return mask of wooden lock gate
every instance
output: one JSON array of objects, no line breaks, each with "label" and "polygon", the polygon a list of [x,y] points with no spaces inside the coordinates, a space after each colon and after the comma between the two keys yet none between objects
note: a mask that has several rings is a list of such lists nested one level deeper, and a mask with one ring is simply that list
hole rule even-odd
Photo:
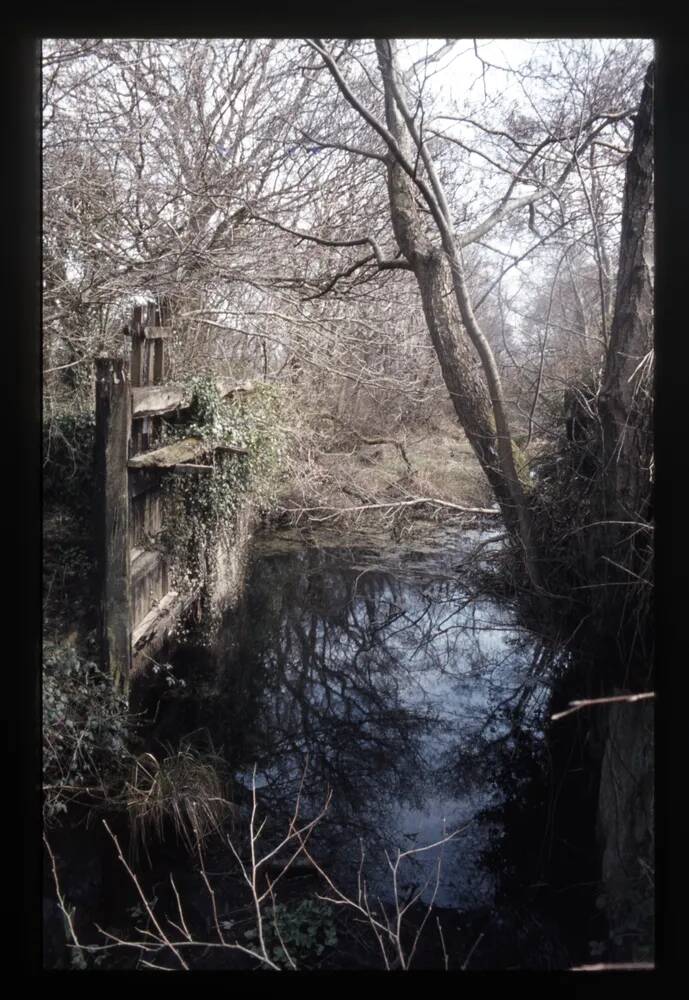
[{"label": "wooden lock gate", "polygon": [[[189,390],[163,381],[168,374],[167,345],[172,332],[166,301],[135,307],[131,324],[123,331],[131,336],[131,360],[102,358],[96,359],[96,488],[97,538],[100,596],[100,634],[101,664],[121,691],[127,691],[131,672],[153,657],[169,639],[175,624],[191,607],[200,595],[170,590],[170,567],[166,555],[155,547],[155,540],[162,527],[161,502],[161,472],[181,473],[211,471],[204,460],[210,449],[200,438],[189,438],[161,447],[162,417],[190,404]],[[219,378],[215,382],[222,396],[251,388],[247,385],[232,385],[229,379]],[[245,455],[246,448],[223,449]]]}]

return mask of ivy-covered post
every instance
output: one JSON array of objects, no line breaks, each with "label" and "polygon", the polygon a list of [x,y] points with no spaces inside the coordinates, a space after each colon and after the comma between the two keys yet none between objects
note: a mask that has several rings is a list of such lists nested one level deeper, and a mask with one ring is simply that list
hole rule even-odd
[{"label": "ivy-covered post", "polygon": [[101,667],[112,677],[115,687],[124,694],[128,691],[131,657],[130,568],[128,472],[129,444],[131,429],[131,395],[128,363],[122,359],[100,358],[96,360],[96,424],[95,433],[96,503],[99,586],[99,622]]}]

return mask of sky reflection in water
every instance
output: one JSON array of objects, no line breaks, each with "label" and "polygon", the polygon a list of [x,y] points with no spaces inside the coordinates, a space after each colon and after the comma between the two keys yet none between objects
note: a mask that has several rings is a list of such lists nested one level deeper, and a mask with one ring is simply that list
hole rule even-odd
[{"label": "sky reflection in water", "polygon": [[[341,883],[352,886],[364,847],[366,879],[372,895],[389,899],[392,882],[384,855],[429,844],[461,826],[467,829],[442,849],[442,871],[435,902],[463,910],[492,903],[494,880],[480,854],[496,821],[480,818],[482,809],[500,804],[504,794],[495,779],[495,752],[509,752],[520,707],[520,726],[539,736],[538,718],[547,691],[531,679],[534,643],[514,625],[509,610],[494,603],[470,599],[448,572],[447,558],[423,552],[381,562],[380,554],[305,549],[257,560],[250,578],[238,645],[224,654],[229,695],[251,734],[241,754],[240,779],[249,785],[254,761],[263,805],[277,814],[288,815],[308,756],[306,811],[318,809],[329,787],[334,792],[331,807],[313,844],[325,866]],[[401,879],[407,888],[431,881],[422,898],[431,898],[440,847],[405,861]],[[248,683],[253,697],[239,690]]]}]

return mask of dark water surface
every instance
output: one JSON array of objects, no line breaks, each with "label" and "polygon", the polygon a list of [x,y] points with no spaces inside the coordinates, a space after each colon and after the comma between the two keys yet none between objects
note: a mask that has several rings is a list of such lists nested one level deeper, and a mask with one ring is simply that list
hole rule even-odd
[{"label": "dark water surface", "polygon": [[[487,748],[510,744],[514,723],[511,710],[531,694],[519,724],[538,738],[539,687],[531,687],[532,646],[516,629],[507,610],[486,601],[470,600],[448,572],[447,555],[407,553],[396,566],[371,553],[308,549],[301,552],[267,557],[256,564],[249,584],[245,627],[234,660],[262,679],[262,694],[252,726],[262,801],[282,804],[294,796],[308,757],[308,798],[315,807],[329,788],[334,793],[322,849],[330,869],[343,881],[357,869],[363,844],[368,882],[383,899],[390,898],[392,883],[384,855],[432,844],[462,827],[454,841],[410,858],[401,871],[408,886],[430,882],[422,898],[464,910],[493,902],[495,880],[480,858],[495,823],[482,819],[482,812],[503,800]],[[442,875],[436,890],[434,872],[442,849]],[[251,776],[247,770],[240,776],[248,784]]]},{"label": "dark water surface", "polygon": [[[548,679],[538,672],[536,640],[517,625],[511,607],[469,593],[465,559],[477,542],[487,542],[480,557],[490,559],[492,534],[436,527],[422,545],[347,548],[343,543],[325,548],[275,541],[256,548],[242,607],[227,617],[211,648],[187,645],[175,656],[175,673],[187,683],[158,704],[153,744],[179,745],[180,739],[204,737],[226,761],[234,800],[249,802],[254,768],[260,817],[268,817],[267,840],[285,831],[301,786],[301,816],[315,816],[330,792],[330,807],[309,841],[313,854],[339,887],[353,896],[362,878],[371,898],[389,905],[395,895],[390,865],[398,853],[428,846],[459,830],[450,841],[404,858],[399,869],[397,896],[403,901],[417,892],[441,914],[456,968],[470,956],[470,968],[566,968],[586,954],[586,926],[572,934],[572,899],[565,894],[544,899],[541,879],[548,838],[548,800],[552,795],[543,727],[549,694]],[[167,843],[152,850],[151,886],[164,885],[172,868],[177,885],[188,884],[187,899],[194,899],[191,859],[172,854]],[[421,957],[421,967],[442,967],[437,947]],[[366,966],[369,958],[341,958],[332,958],[335,967]],[[233,913],[229,880],[226,898],[218,887],[218,907]],[[118,880],[111,857],[97,878]],[[217,871],[230,869],[233,858],[215,854]],[[108,915],[95,907],[100,922],[107,925]]]},{"label": "dark water surface", "polygon": [[[301,812],[315,816],[330,790],[332,802],[311,843],[322,865],[346,892],[355,892],[360,870],[372,896],[389,903],[394,894],[389,862],[398,852],[425,847],[460,829],[450,842],[407,857],[400,866],[398,889],[401,898],[422,889],[421,899],[468,918],[487,914],[497,952],[485,951],[487,966],[567,964],[566,952],[557,930],[537,923],[532,943],[513,956],[516,922],[520,935],[534,914],[539,855],[545,850],[544,798],[547,781],[542,724],[549,693],[547,678],[537,676],[535,639],[517,625],[511,607],[471,595],[463,584],[463,560],[479,540],[487,542],[491,534],[438,528],[424,545],[375,549],[271,545],[255,556],[242,609],[229,617],[212,652],[187,649],[180,654],[175,667],[186,678],[207,676],[206,696],[197,682],[195,698],[179,703],[159,732],[168,739],[181,730],[206,729],[229,763],[239,787],[250,788],[254,765],[261,809],[284,822],[291,813],[306,768]],[[502,950],[497,941],[511,937],[510,945]]]}]

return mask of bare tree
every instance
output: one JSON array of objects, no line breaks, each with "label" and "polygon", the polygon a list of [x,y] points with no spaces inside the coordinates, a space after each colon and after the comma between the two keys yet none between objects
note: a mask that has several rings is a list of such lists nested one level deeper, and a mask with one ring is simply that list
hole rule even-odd
[{"label": "bare tree", "polygon": [[[409,102],[411,90],[400,69],[395,44],[387,39],[375,42],[379,79],[375,82],[371,72],[344,47],[339,52],[316,38],[308,46],[320,56],[345,100],[368,128],[368,146],[317,135],[321,148],[336,148],[386,165],[390,217],[398,252],[386,258],[372,235],[349,241],[339,241],[339,245],[369,245],[371,253],[353,265],[412,270],[416,278],[429,332],[457,415],[492,486],[513,537],[522,544],[526,569],[533,584],[538,585],[540,576],[525,486],[517,468],[502,378],[493,351],[477,319],[470,292],[464,252],[521,210],[528,209],[530,229],[536,230],[536,207],[558,199],[570,177],[577,175],[583,185],[580,160],[605,128],[630,116],[630,108],[602,110],[601,102],[611,94],[595,94],[595,100],[581,103],[578,114],[567,116],[560,101],[553,121],[546,126],[546,136],[522,156],[518,168],[513,168],[507,190],[486,216],[460,233],[426,131],[422,90],[417,92],[415,105]],[[365,72],[364,89],[384,108],[382,119],[372,99],[367,105],[346,77],[344,67],[347,55]],[[606,258],[591,197],[585,188],[588,213],[593,228],[599,269],[605,269]],[[523,140],[532,138],[533,124],[515,121],[508,138],[523,149]],[[536,190],[515,198],[516,185],[528,183]],[[605,287],[601,294],[603,318],[607,310]],[[320,238],[319,242],[337,245],[337,241]],[[553,150],[564,150],[565,155],[551,156]]]},{"label": "bare tree", "polygon": [[653,360],[652,251],[653,159],[653,113],[654,67],[652,62],[646,74],[644,89],[636,118],[633,145],[627,163],[618,278],[614,312],[600,395],[600,409],[603,431],[603,458],[605,474],[606,516],[610,518],[638,519],[643,516],[644,498],[648,497],[651,472],[648,453],[648,427],[642,416],[649,402],[640,397],[648,391],[643,384],[643,375],[647,377]]},{"label": "bare tree", "polygon": [[[622,205],[617,192],[631,137],[643,46],[631,41],[546,41],[519,67],[494,65],[480,42],[467,42],[478,69],[475,95],[466,90],[456,103],[435,96],[430,83],[441,60],[454,57],[452,46],[442,44],[413,61],[394,41],[151,40],[46,42],[44,168],[46,374],[64,381],[85,370],[97,349],[118,344],[124,298],[151,287],[175,299],[174,372],[232,366],[306,390],[310,409],[331,414],[328,427],[359,441],[371,419],[385,423],[378,435],[395,439],[404,414],[436,408],[445,391],[483,469],[533,583],[539,584],[541,555],[535,549],[526,463],[513,442],[521,434],[530,443],[544,414],[563,387],[562,363],[590,369],[595,383],[607,344],[618,355],[621,341],[612,308]],[[520,97],[511,102],[487,87],[492,73],[511,84]]]}]

